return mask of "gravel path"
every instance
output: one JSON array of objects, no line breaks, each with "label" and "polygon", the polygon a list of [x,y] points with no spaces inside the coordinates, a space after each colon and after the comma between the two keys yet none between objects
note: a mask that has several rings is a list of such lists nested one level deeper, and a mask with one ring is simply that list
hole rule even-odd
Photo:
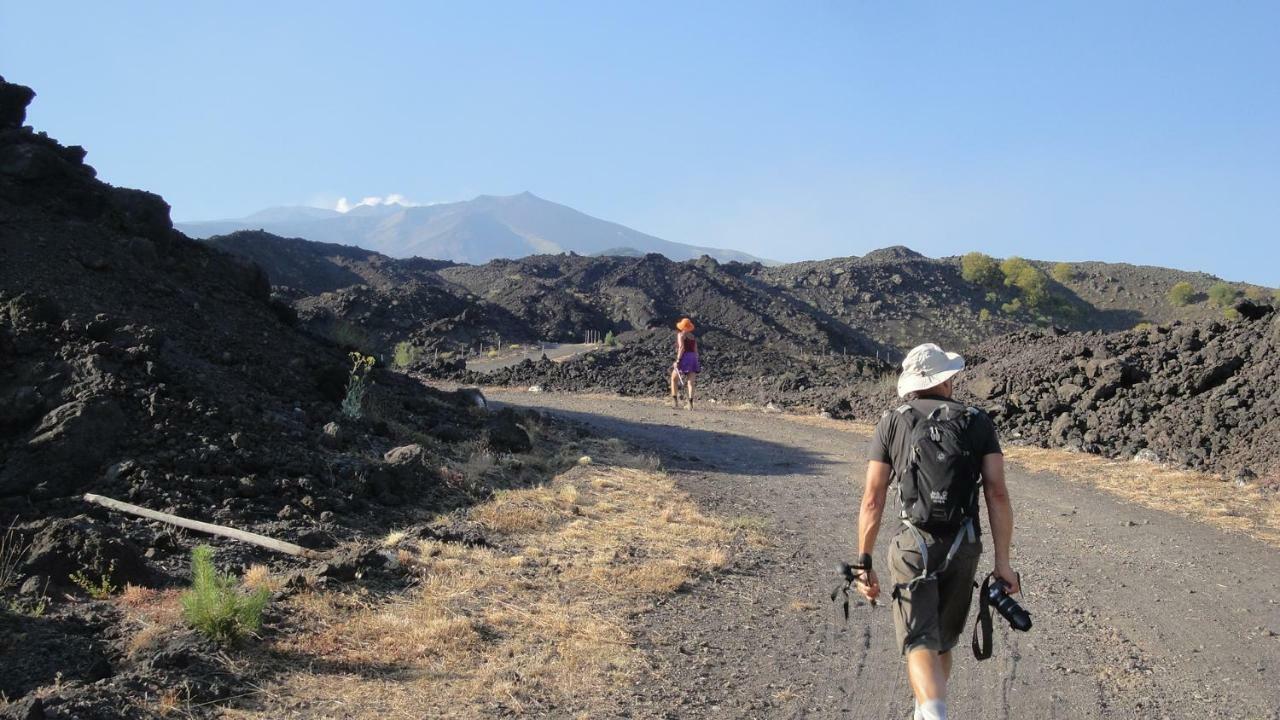
[{"label": "gravel path", "polygon": [[[889,609],[855,606],[846,624],[828,599],[836,562],[854,555],[856,505],[861,493],[865,438],[842,430],[809,426],[775,415],[714,408],[680,412],[651,401],[496,391],[492,400],[554,411],[655,452],[701,505],[723,517],[741,516],[767,519],[773,541],[764,553],[741,556],[727,572],[674,597],[639,618],[638,642],[651,659],[652,673],[619,702],[618,716],[650,718],[910,718],[909,688],[894,643]],[[1027,635],[1010,632],[998,617],[995,656],[978,664],[963,641],[949,695],[953,718],[1280,718],[1280,555],[1272,546],[1128,503],[1048,474],[1027,474],[1012,467],[1009,480],[1016,514],[1014,565],[1023,575],[1025,606],[1032,612],[1036,627]],[[876,561],[882,567],[887,538],[882,536]]]},{"label": "gravel path", "polygon": [[492,358],[485,357],[473,358],[466,361],[467,369],[474,372],[489,372],[516,365],[526,360],[538,360],[545,354],[550,360],[557,361],[565,360],[602,347],[596,343],[547,343],[540,347],[529,347],[516,352],[508,352]]}]

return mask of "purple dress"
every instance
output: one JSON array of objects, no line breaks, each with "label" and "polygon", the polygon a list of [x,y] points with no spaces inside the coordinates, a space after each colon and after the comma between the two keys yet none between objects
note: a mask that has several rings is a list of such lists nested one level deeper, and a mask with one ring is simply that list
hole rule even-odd
[{"label": "purple dress", "polygon": [[677,338],[678,348],[680,343],[683,343],[684,351],[677,364],[677,369],[681,374],[699,373],[701,372],[696,339],[690,334],[682,333]]}]

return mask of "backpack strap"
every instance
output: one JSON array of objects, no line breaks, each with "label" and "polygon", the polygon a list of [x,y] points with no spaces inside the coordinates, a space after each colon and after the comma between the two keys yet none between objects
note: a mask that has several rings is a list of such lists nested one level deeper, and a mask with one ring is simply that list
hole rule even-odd
[{"label": "backpack strap", "polygon": [[927,544],[922,534],[916,526],[904,518],[902,522],[914,536],[921,556],[921,563],[922,567],[920,575],[905,583],[895,584],[894,595],[896,599],[900,588],[914,589],[919,583],[931,581],[939,574],[946,570],[966,538],[971,542],[977,540],[972,518],[967,518],[957,531],[952,543],[940,567],[930,572],[928,565],[928,551]]}]

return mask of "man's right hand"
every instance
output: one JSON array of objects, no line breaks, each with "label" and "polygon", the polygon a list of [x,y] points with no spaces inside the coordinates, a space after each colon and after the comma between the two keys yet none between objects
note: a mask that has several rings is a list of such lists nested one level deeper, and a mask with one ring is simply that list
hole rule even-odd
[{"label": "man's right hand", "polygon": [[1006,593],[1012,595],[1020,592],[1020,582],[1019,575],[1008,565],[997,565],[993,573],[996,577],[1004,583],[1006,587]]},{"label": "man's right hand", "polygon": [[867,570],[862,572],[856,577],[855,584],[856,588],[860,594],[870,602],[875,602],[880,594],[880,587],[877,576],[874,570]]}]

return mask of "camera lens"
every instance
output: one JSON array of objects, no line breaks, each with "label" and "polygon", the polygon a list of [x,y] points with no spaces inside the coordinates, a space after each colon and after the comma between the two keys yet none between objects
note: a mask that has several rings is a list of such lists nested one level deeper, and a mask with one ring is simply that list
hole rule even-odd
[{"label": "camera lens", "polygon": [[1011,597],[1005,593],[1002,583],[997,582],[989,587],[988,593],[989,601],[1015,630],[1025,632],[1031,629],[1032,621],[1029,613],[1024,609]]}]

